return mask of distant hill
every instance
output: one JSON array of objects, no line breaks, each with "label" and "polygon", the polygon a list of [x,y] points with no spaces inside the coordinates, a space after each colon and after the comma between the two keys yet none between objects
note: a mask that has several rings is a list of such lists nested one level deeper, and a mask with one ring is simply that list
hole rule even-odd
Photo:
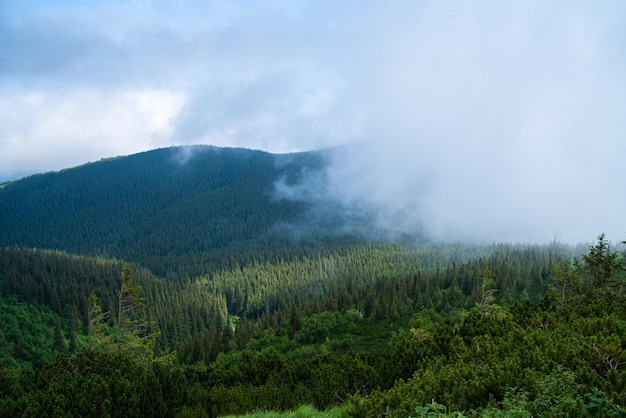
[{"label": "distant hill", "polygon": [[0,246],[19,246],[61,250],[77,254],[118,258],[139,262],[161,276],[173,271],[197,274],[205,270],[202,266],[211,263],[224,264],[235,251],[239,258],[247,252],[258,258],[260,248],[290,247],[310,238],[300,236],[296,242],[289,229],[281,226],[306,223],[307,208],[306,203],[276,198],[274,191],[276,181],[296,182],[303,173],[319,172],[325,165],[324,151],[276,155],[260,151],[206,146],[191,146],[160,149],[128,156],[108,159],[56,172],[35,175],[2,185],[0,192]]}]

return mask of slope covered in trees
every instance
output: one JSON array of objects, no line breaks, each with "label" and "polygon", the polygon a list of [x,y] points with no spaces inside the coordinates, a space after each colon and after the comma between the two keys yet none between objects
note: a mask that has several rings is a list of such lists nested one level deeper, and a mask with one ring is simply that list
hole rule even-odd
[{"label": "slope covered in trees", "polygon": [[[229,324],[237,318],[252,320],[290,314],[296,308],[302,315],[326,311],[363,310],[368,316],[383,319],[426,308],[449,312],[455,307],[470,305],[480,290],[479,277],[487,259],[495,259],[498,272],[511,272],[501,284],[505,300],[520,298],[536,300],[541,291],[545,289],[550,266],[566,257],[568,248],[555,244],[547,247],[529,246],[450,246],[390,244],[362,244],[317,248],[298,248],[291,251],[282,250],[271,257],[228,269],[216,267],[211,273],[189,281],[175,281],[158,278],[139,265],[133,267],[135,281],[142,286],[149,314],[160,334],[158,345],[164,351],[178,349],[190,358],[197,359],[210,353],[211,359],[226,342],[216,342],[228,336]],[[123,261],[79,256],[49,250],[0,248],[0,287],[4,295],[13,295],[23,302],[34,302],[48,307],[67,322],[80,322],[85,333],[91,294],[96,294],[104,311],[114,311]],[[200,339],[206,352],[198,353]]]},{"label": "slope covered in trees", "polygon": [[13,295],[4,296],[0,294],[0,323],[2,327],[0,331],[0,365],[11,368],[16,367],[22,367],[26,368],[41,367],[46,363],[53,361],[58,353],[69,351],[76,352],[77,342],[77,337],[76,333],[67,332],[67,340],[64,335],[69,323],[63,318],[53,312],[48,306],[20,301]]},{"label": "slope covered in trees", "polygon": [[[572,261],[567,258],[569,248],[556,244],[545,246],[494,246],[477,254],[456,248],[414,249],[413,256],[407,247],[361,248],[336,252],[336,265],[344,264],[346,277],[355,272],[350,286],[330,287],[306,301],[268,308],[256,318],[232,319],[240,304],[229,306],[229,324],[218,334],[210,329],[200,330],[178,347],[177,354],[164,361],[146,361],[133,350],[86,348],[76,354],[62,354],[54,360],[43,358],[44,367],[32,371],[9,364],[0,367],[0,416],[18,416],[24,414],[86,416],[217,416],[263,410],[286,410],[310,403],[320,410],[338,406],[342,416],[430,416],[456,410],[455,416],[594,416],[622,416],[626,404],[625,341],[626,329],[624,258],[611,250],[602,236],[586,255]],[[307,260],[274,263],[279,275],[291,269],[305,271],[309,260],[319,260],[318,271],[330,260],[312,256]],[[119,266],[115,288],[120,290],[127,267]],[[271,287],[267,278],[260,278],[250,286],[260,289]],[[447,262],[429,266],[429,250]],[[353,280],[365,271],[378,271],[368,280]],[[395,257],[402,268],[387,266],[384,260]],[[383,308],[366,307],[368,294]],[[48,331],[47,347],[54,347],[54,331]],[[52,323],[65,321],[46,308]],[[190,283],[191,287],[207,291],[205,282]],[[424,256],[417,273],[410,273],[420,256]],[[144,281],[147,308],[150,304],[148,281]],[[271,276],[267,264],[256,272]],[[366,257],[375,261],[359,270]],[[8,305],[24,304],[11,298]],[[217,280],[216,287],[229,282]]]},{"label": "slope covered in trees", "polygon": [[[96,294],[104,312],[116,309],[116,292],[120,287],[120,277],[123,267],[122,261],[72,255],[55,251],[12,248],[0,248],[0,288],[3,295],[10,295],[21,302],[46,306],[67,324],[73,324],[73,328],[64,329],[67,339],[72,331],[86,335],[88,314],[90,307],[90,294]],[[201,293],[193,286],[187,283],[165,280],[154,276],[146,269],[136,265],[132,271],[136,283],[142,287],[148,309],[148,316],[155,321],[160,334],[158,346],[166,351],[203,329],[218,331],[227,327],[229,317],[224,296],[213,293]]]},{"label": "slope covered in trees", "polygon": [[[342,416],[421,416],[429,411],[462,410],[469,416],[513,410],[535,414],[622,413],[625,376],[623,372],[626,323],[623,259],[602,239],[589,253],[572,262],[569,258],[575,249],[555,243],[546,246],[494,245],[490,247],[381,245],[349,245],[328,250],[310,249],[306,256],[271,259],[253,266],[216,270],[211,275],[186,283],[159,280],[136,264],[132,269],[133,282],[141,285],[138,295],[145,303],[147,317],[156,327],[136,337],[156,332],[165,338],[148,364],[143,350],[118,350],[110,343],[141,344],[135,337],[116,338],[119,306],[115,299],[130,266],[114,260],[94,259],[41,250],[3,249],[3,290],[16,278],[29,274],[34,287],[22,289],[20,296],[4,296],[3,306],[18,306],[24,317],[45,318],[44,342],[35,343],[45,349],[38,363],[5,355],[0,372],[2,384],[0,415],[11,416],[33,413],[52,415],[60,411],[76,416],[93,415],[216,416],[260,410],[286,410],[309,404],[321,410],[339,405]],[[102,311],[110,312],[99,343],[88,348],[86,323],[74,323],[76,347],[70,350],[70,325],[79,307],[65,301],[60,315],[45,305],[51,301],[23,302],[52,292],[52,276],[65,277],[56,289],[59,300],[80,282],[81,269],[111,284],[84,290],[98,293],[99,300],[111,299]],[[238,293],[237,282],[250,289]],[[256,301],[277,300],[261,307]],[[175,323],[179,338],[170,337]]]},{"label": "slope covered in trees", "polygon": [[121,258],[140,263],[162,277],[170,270],[184,271],[193,276],[200,273],[203,265],[209,263],[227,264],[232,251],[258,251],[262,248],[283,246],[291,241],[291,235],[278,226],[299,220],[307,208],[303,204],[274,198],[274,185],[277,180],[295,181],[304,170],[318,170],[324,164],[323,152],[279,155],[250,150],[195,146],[161,149],[130,156],[103,160],[70,169],[32,176],[2,186],[0,193],[0,245],[55,249],[77,254]]},{"label": "slope covered in trees", "polygon": [[[302,174],[323,168],[323,152],[279,156],[255,151],[203,147],[165,149],[96,163],[9,183],[0,188],[0,339],[0,416],[219,416],[269,410],[293,410],[307,404],[321,411],[331,407],[333,416],[623,416],[626,403],[626,318],[624,256],[601,236],[593,246],[497,244],[483,246],[361,242],[349,236],[323,235],[338,219],[332,217],[306,225],[307,204],[274,198],[274,182],[295,183]],[[295,239],[288,227],[296,225],[308,232]]]}]

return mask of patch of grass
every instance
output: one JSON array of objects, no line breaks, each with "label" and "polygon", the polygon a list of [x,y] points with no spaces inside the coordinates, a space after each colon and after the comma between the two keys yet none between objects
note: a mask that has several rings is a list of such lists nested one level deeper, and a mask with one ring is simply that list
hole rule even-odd
[{"label": "patch of grass", "polygon": [[334,408],[324,411],[318,411],[315,407],[308,405],[304,405],[293,411],[281,412],[262,412],[254,413],[238,416],[233,415],[222,418],[311,418],[309,417],[318,418],[341,418],[341,408]]}]

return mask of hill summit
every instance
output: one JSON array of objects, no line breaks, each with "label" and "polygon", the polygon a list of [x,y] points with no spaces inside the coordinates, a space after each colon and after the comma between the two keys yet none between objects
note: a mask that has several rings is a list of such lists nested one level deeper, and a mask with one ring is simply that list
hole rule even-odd
[{"label": "hill summit", "polygon": [[294,226],[306,223],[307,204],[302,201],[280,198],[276,195],[275,184],[296,183],[304,173],[320,172],[326,163],[325,151],[285,154],[276,154],[240,148],[222,148],[199,145],[159,149],[123,157],[110,158],[60,171],[35,175],[2,185],[0,194],[0,245],[57,249],[73,253],[118,258],[140,262],[161,275],[172,268],[218,261],[232,251],[243,252],[262,248],[290,246],[302,241],[302,235],[294,236]]}]

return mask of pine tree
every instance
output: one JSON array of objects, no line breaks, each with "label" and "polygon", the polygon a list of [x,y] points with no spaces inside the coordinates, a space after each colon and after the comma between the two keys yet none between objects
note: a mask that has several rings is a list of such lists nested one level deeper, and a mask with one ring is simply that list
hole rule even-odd
[{"label": "pine tree", "polygon": [[58,320],[55,324],[54,331],[53,341],[54,346],[54,350],[55,350],[62,353],[66,351],[65,341],[60,323]]},{"label": "pine tree", "polygon": [[81,327],[79,316],[75,307],[72,307],[70,319],[68,323],[68,334],[69,344],[68,349],[69,353],[73,354],[77,352],[78,350],[77,336],[77,332]]},{"label": "pine tree", "polygon": [[624,267],[619,254],[611,251],[608,243],[605,239],[605,234],[600,234],[597,244],[589,247],[589,252],[580,259],[575,258],[572,262],[564,261],[554,272],[554,282],[552,295],[562,309],[567,304],[583,301],[589,302],[603,299],[608,293],[620,290],[620,280],[624,271]]},{"label": "pine tree", "polygon": [[602,298],[606,293],[608,287],[613,284],[611,282],[615,275],[622,270],[621,262],[617,253],[611,251],[609,244],[605,239],[605,235],[601,234],[596,245],[589,247],[589,253],[582,256],[583,261],[583,265],[581,269],[590,293],[598,298]]},{"label": "pine tree", "polygon": [[501,320],[507,317],[507,314],[504,308],[496,302],[495,293],[499,291],[494,288],[495,284],[494,274],[491,268],[485,267],[482,278],[482,282],[481,301],[476,306],[481,317],[485,318],[491,316]]},{"label": "pine tree", "polygon": [[105,335],[104,330],[106,324],[106,320],[109,316],[109,312],[102,312],[102,309],[98,301],[98,297],[92,293],[89,298],[89,305],[87,323],[87,343],[88,349],[104,348],[108,346],[109,338]]},{"label": "pine tree", "polygon": [[574,265],[569,261],[564,261],[553,269],[554,283],[550,288],[550,295],[557,303],[562,310],[573,303],[576,295],[580,294],[581,288],[579,273],[577,269],[574,269]]},{"label": "pine tree", "polygon": [[133,285],[132,271],[129,263],[124,263],[121,278],[121,285],[120,289],[116,290],[117,300],[116,343],[117,352],[121,353],[122,350],[134,352],[142,357],[152,358],[154,351],[154,345],[158,334],[150,331],[154,324],[150,323],[146,318],[146,307],[145,300],[141,295],[142,287],[138,285]]},{"label": "pine tree", "polygon": [[78,348],[76,336],[76,332],[75,332],[74,328],[70,327],[69,329],[69,333],[68,338],[69,336],[69,342],[68,351],[70,354],[74,354],[77,352]]}]

